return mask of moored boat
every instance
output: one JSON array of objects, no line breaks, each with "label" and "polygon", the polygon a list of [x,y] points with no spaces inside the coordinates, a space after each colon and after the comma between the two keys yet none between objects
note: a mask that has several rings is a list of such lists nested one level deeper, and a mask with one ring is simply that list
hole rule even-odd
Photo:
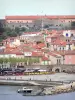
[{"label": "moored boat", "polygon": [[31,93],[23,93],[23,96],[43,96],[45,94],[41,92],[43,91],[41,90],[32,90]]},{"label": "moored boat", "polygon": [[21,93],[31,93],[33,89],[32,89],[25,87],[21,88],[23,89],[18,89],[18,91],[16,92]]}]

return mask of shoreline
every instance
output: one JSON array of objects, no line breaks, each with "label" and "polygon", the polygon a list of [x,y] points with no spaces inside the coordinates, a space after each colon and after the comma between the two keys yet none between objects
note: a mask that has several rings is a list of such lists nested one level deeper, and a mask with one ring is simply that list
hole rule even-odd
[{"label": "shoreline", "polygon": [[[0,87],[2,85],[15,86],[34,86],[32,87],[36,86],[41,88],[41,91],[43,88],[43,90],[39,95],[39,96],[43,95],[41,96],[46,95],[55,95],[65,93],[74,92],[75,90],[75,82],[70,83],[66,84],[55,85],[51,87],[49,86],[48,88],[47,84],[45,85],[39,84],[34,81],[33,82],[31,81],[22,81],[8,80],[3,80],[1,81],[0,79]],[[36,94],[35,96],[37,96]],[[29,94],[29,96],[30,96],[30,95]],[[34,95],[33,94],[33,96],[34,96]]]},{"label": "shoreline", "polygon": [[65,93],[75,92],[75,82],[73,82],[69,84],[65,84],[60,86],[53,87],[53,89],[49,88],[51,89],[47,88],[43,91],[45,95],[55,95]]},{"label": "shoreline", "polygon": [[[75,91],[75,75],[73,74],[74,75],[70,74],[68,74],[64,73],[66,74],[62,73],[58,73],[60,74],[46,75],[38,75],[30,76],[32,75],[24,76],[0,76],[0,85],[4,85],[15,86],[36,86],[41,88],[42,89],[43,88],[44,89],[42,93],[42,94],[47,95],[52,95],[64,93],[73,92]],[[39,96],[41,95],[40,93]]]}]

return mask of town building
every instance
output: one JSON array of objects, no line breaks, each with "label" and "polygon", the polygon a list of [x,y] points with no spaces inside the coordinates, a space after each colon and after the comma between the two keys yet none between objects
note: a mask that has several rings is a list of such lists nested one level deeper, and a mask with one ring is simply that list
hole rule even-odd
[{"label": "town building", "polygon": [[64,64],[71,64],[69,65],[74,64],[75,64],[75,50],[71,51],[69,51],[65,52],[64,58],[65,60],[64,59]]},{"label": "town building", "polygon": [[74,31],[75,16],[48,16],[44,15],[46,16],[6,16],[5,19],[6,27],[8,28],[15,29],[16,27],[23,28],[23,27],[26,28],[31,29],[31,32],[22,32],[20,36],[19,35],[15,37],[9,37],[1,42],[0,45],[0,63],[1,63],[5,66],[4,64],[6,63],[9,64],[9,59],[13,64],[13,66],[20,66],[24,67],[26,65],[54,65],[71,64],[75,64],[75,29]]},{"label": "town building", "polygon": [[74,29],[75,27],[75,23],[74,25],[75,21],[75,16],[73,15],[63,15],[59,16],[45,15],[46,16],[42,15],[36,15],[38,16],[34,15],[35,16],[31,15],[33,16],[5,16],[6,26],[7,27],[13,28],[17,27],[22,28],[20,27],[24,27],[28,29],[30,28],[32,30],[37,31],[43,29],[49,29],[54,30],[52,29],[59,30],[67,30]]}]

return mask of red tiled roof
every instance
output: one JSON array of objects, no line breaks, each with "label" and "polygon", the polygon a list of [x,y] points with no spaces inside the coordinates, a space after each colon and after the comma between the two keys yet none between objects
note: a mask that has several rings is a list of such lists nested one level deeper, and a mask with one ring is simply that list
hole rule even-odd
[{"label": "red tiled roof", "polygon": [[32,52],[32,56],[36,56],[39,57],[43,56],[43,53],[41,52]]},{"label": "red tiled roof", "polygon": [[47,57],[43,56],[42,59],[42,61],[48,61],[49,59]]},{"label": "red tiled roof", "polygon": [[31,15],[33,16],[5,16],[5,19],[8,20],[35,20],[43,17],[43,18],[56,19],[64,19],[62,18],[67,19],[72,19],[70,18],[75,19],[75,15],[57,15],[59,16],[55,15],[54,16],[50,15],[52,16],[49,15],[45,16],[41,15],[43,16],[39,15],[38,16],[34,15],[35,16]]},{"label": "red tiled roof", "polygon": [[57,56],[57,54],[50,52],[48,54],[55,57]]},{"label": "red tiled roof", "polygon": [[56,52],[58,54],[63,55],[61,56],[66,55],[75,55],[75,50],[70,50],[66,51],[64,50],[62,51],[53,51]]},{"label": "red tiled roof", "polygon": [[67,42],[66,44],[66,41],[62,40],[59,39],[59,40],[52,41],[52,44],[57,45],[66,46]]},{"label": "red tiled roof", "polygon": [[66,51],[65,54],[66,55],[75,55],[75,50],[68,50],[70,51]]},{"label": "red tiled roof", "polygon": [[33,48],[40,49],[45,47],[45,44],[43,43],[39,43],[41,44],[34,45]]}]

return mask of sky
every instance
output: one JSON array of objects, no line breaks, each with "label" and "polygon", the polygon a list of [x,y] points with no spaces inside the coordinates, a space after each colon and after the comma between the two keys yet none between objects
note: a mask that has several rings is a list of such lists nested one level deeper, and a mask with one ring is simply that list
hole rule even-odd
[{"label": "sky", "polygon": [[75,15],[75,0],[0,0],[0,19],[5,18],[5,16],[14,15]]}]

